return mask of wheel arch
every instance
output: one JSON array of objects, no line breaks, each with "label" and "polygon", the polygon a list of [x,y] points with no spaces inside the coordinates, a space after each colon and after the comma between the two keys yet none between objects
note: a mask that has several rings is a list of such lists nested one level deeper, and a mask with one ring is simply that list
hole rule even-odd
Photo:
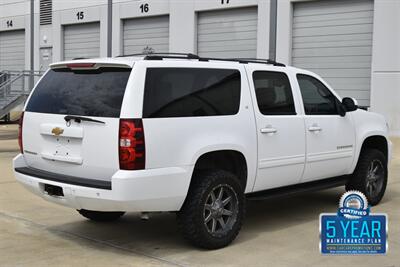
[{"label": "wheel arch", "polygon": [[356,157],[353,163],[352,172],[353,172],[359,160],[361,154],[366,149],[370,148],[372,149],[376,149],[382,152],[384,155],[387,161],[389,161],[390,157],[390,147],[388,138],[384,134],[380,133],[371,133],[371,134],[364,136],[360,145],[357,150],[356,155]]},{"label": "wheel arch", "polygon": [[249,182],[251,183],[248,178],[249,176],[249,170],[248,161],[244,153],[240,150],[234,149],[221,148],[221,149],[205,151],[197,156],[195,161],[190,183],[189,187],[191,186],[195,177],[198,172],[209,170],[224,170],[232,173],[238,177],[241,184],[242,184],[244,191],[249,187]]}]

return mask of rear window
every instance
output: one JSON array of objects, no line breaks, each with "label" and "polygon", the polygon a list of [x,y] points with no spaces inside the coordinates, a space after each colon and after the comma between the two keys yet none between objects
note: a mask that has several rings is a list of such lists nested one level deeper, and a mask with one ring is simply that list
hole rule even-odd
[{"label": "rear window", "polygon": [[131,70],[130,68],[102,68],[95,70],[74,71],[66,69],[57,69],[51,70],[45,75],[37,86],[30,99],[25,111],[42,113],[61,114],[102,117],[119,117],[123,98],[126,86]]},{"label": "rear window", "polygon": [[147,68],[144,97],[143,118],[177,117],[204,116],[233,115],[238,112],[240,104],[240,87],[241,79],[239,70],[225,69],[185,68]]}]

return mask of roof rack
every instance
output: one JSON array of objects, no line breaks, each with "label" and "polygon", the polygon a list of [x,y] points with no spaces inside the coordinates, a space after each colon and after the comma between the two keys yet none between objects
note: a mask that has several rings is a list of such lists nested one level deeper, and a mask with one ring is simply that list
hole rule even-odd
[{"label": "roof rack", "polygon": [[189,53],[172,53],[168,52],[164,53],[158,52],[156,53],[144,53],[125,55],[118,57],[137,56],[143,56],[143,60],[152,60],[175,59],[195,59],[199,61],[223,61],[236,62],[245,64],[249,63],[272,64],[270,65],[285,67],[286,65],[269,59],[249,58],[217,58],[205,57],[201,57],[195,54]]},{"label": "roof rack", "polygon": [[251,63],[262,63],[271,64],[275,66],[278,66],[285,67],[286,65],[282,63],[278,62],[275,61],[270,59],[256,58],[235,58],[233,59],[244,61]]},{"label": "roof rack", "polygon": [[199,59],[200,57],[194,54],[190,53],[180,53],[162,52],[158,52],[154,53],[138,53],[134,54],[120,55],[116,57],[126,57],[143,56],[144,58],[148,57],[152,58],[153,57],[168,58],[182,58],[195,59]]}]

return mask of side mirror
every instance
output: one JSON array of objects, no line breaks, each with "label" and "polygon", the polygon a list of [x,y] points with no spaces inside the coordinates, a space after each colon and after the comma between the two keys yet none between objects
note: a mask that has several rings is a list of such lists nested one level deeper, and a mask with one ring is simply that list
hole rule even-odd
[{"label": "side mirror", "polygon": [[357,105],[357,101],[355,99],[348,97],[344,97],[342,100],[342,104],[348,113],[349,112],[357,110],[358,106]]}]

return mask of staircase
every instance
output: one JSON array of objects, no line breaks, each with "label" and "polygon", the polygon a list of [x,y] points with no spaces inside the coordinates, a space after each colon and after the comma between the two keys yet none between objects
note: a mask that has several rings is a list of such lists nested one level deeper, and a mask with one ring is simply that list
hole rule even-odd
[{"label": "staircase", "polygon": [[44,72],[37,71],[33,72],[24,70],[26,71],[0,71],[0,119],[4,118],[16,107],[24,102],[29,94],[31,89],[29,86],[29,82],[31,78],[35,83]]}]

